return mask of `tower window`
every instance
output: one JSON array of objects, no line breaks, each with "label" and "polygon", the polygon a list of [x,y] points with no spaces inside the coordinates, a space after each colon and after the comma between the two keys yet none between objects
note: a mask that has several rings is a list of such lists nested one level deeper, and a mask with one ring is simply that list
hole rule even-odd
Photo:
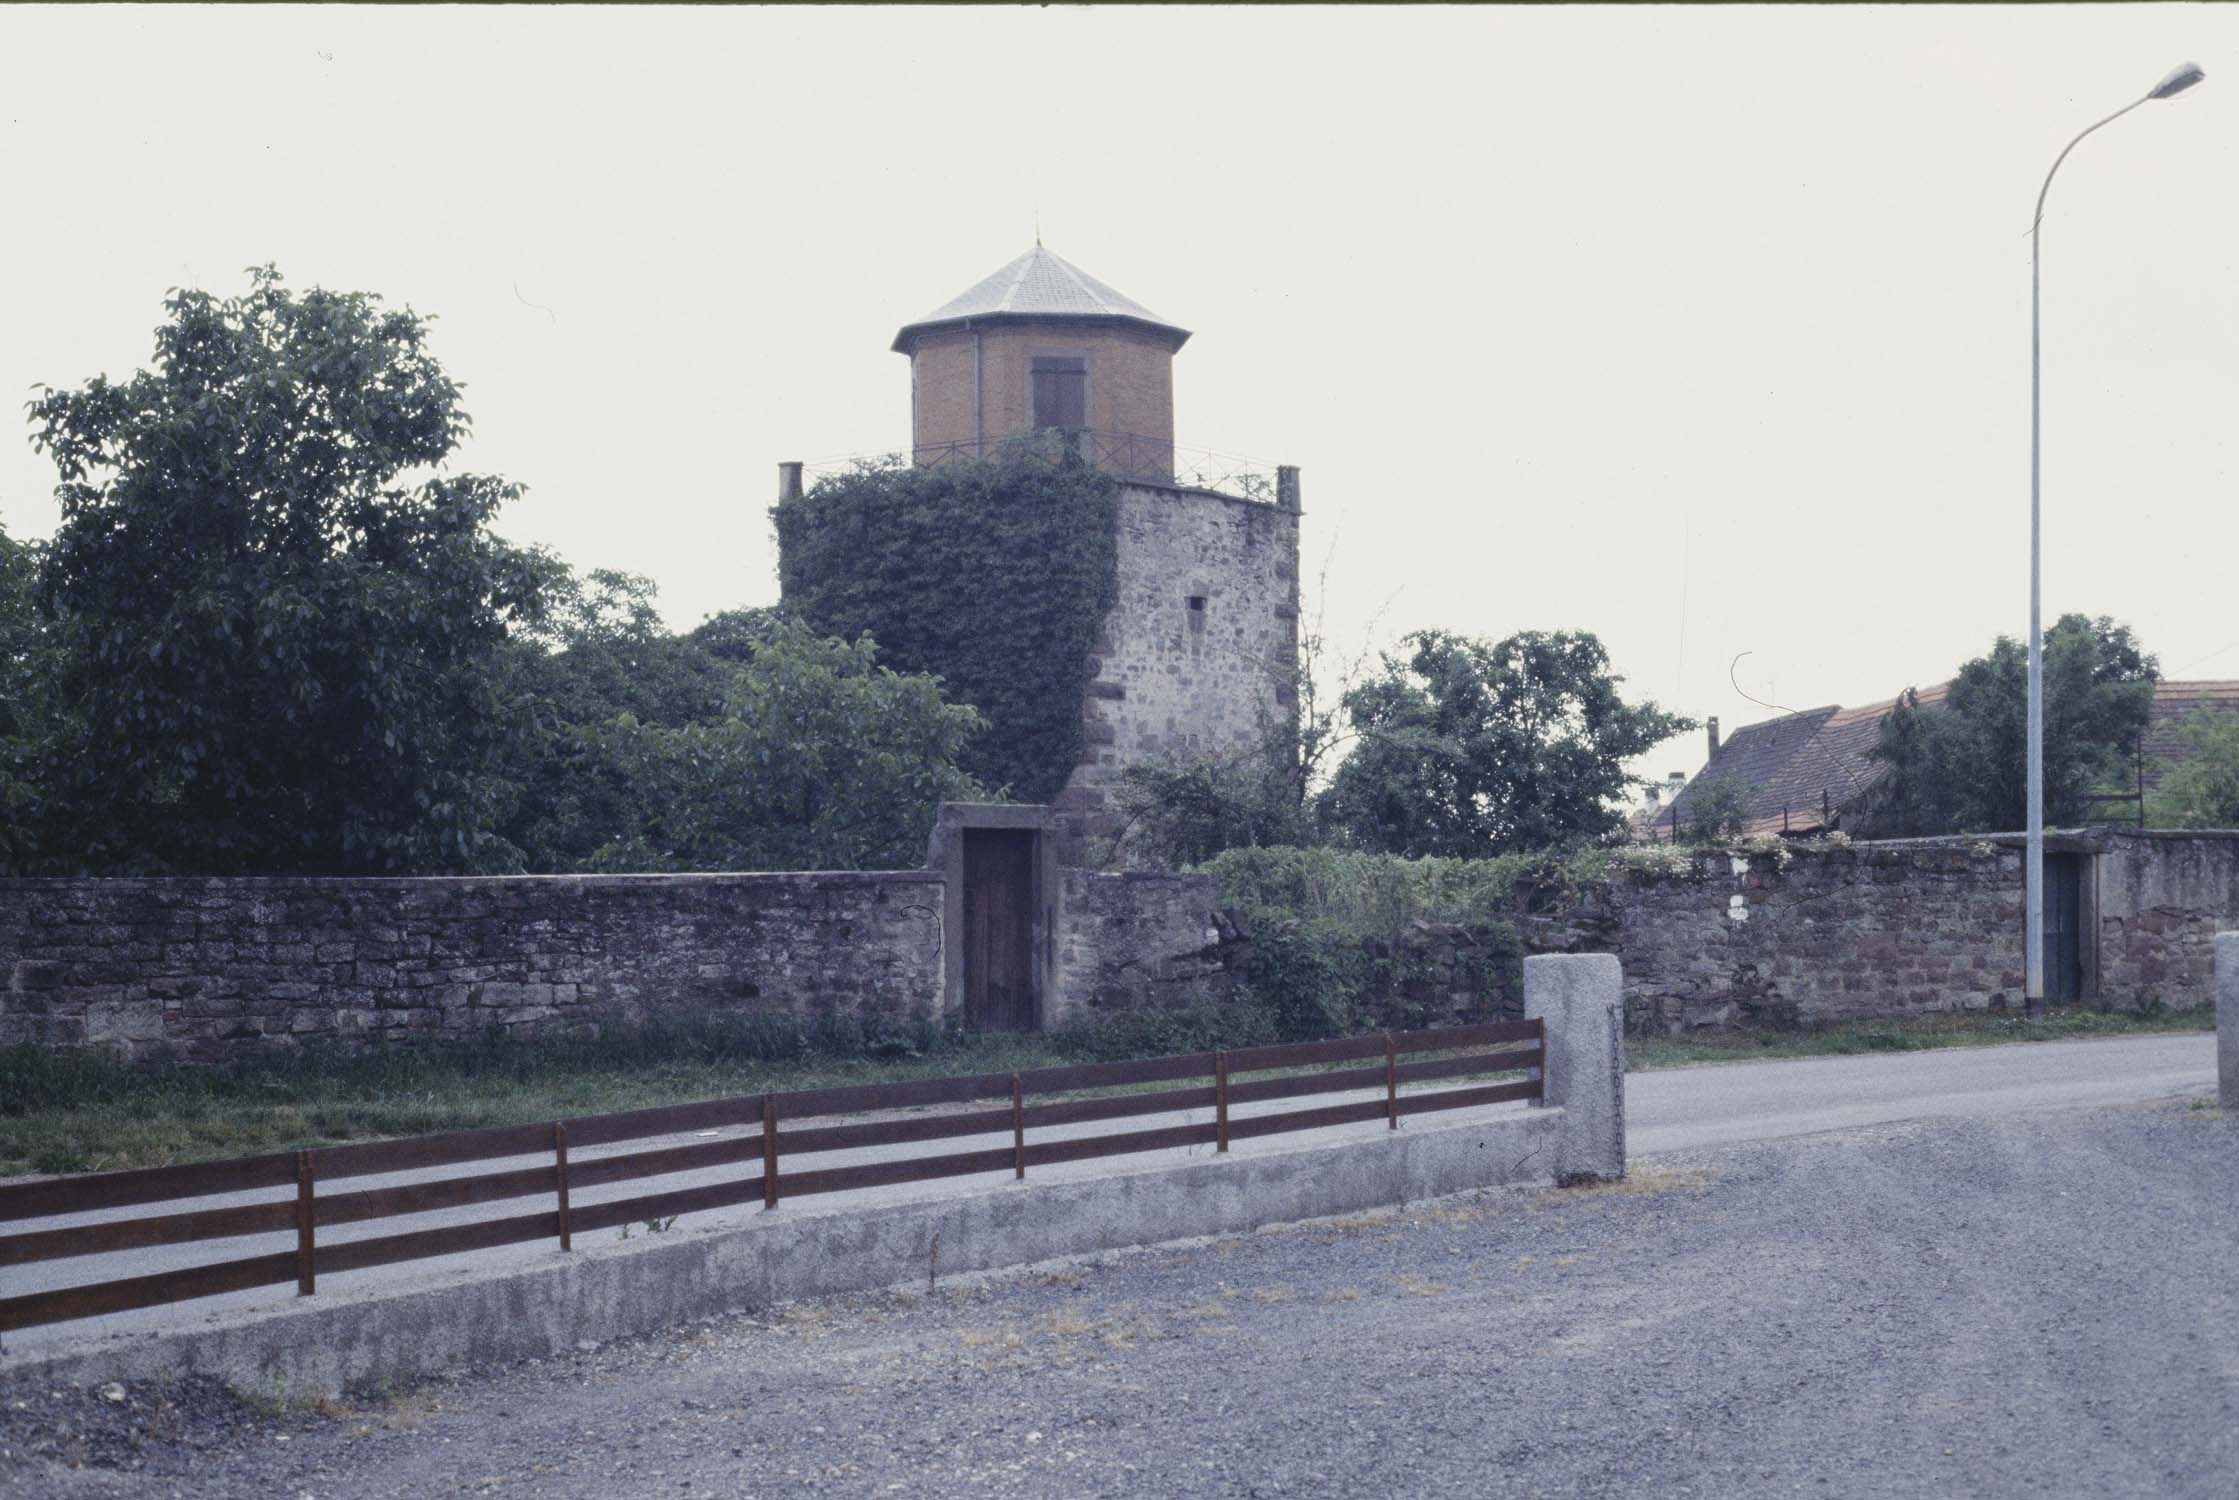
[{"label": "tower window", "polygon": [[1077,357],[1034,357],[1031,362],[1033,424],[1036,429],[1052,428],[1079,429],[1086,427],[1085,359]]},{"label": "tower window", "polygon": [[1202,632],[1205,626],[1207,600],[1206,596],[1190,596],[1187,601],[1190,629],[1195,632]]}]

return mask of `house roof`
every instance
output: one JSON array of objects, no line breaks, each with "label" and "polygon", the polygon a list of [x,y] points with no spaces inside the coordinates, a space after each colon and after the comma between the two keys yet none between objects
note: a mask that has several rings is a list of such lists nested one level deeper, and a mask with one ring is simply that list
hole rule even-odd
[{"label": "house roof", "polygon": [[2167,773],[2184,759],[2190,749],[2185,732],[2196,715],[2204,713],[2217,716],[2239,713],[2239,681],[2223,680],[2158,683],[2142,745],[2144,782],[2148,791],[2156,790]]},{"label": "house roof", "polygon": [[[1682,826],[1688,820],[1691,795],[1709,778],[1732,780],[1746,796],[1747,832],[1808,832],[1824,826],[1826,810],[1839,811],[1878,781],[1887,769],[1869,756],[1879,738],[1879,723],[1897,705],[1895,698],[1852,709],[1831,705],[1793,713],[1735,730],[1693,780],[1661,809],[1657,824],[1668,827],[1675,806]],[[1939,706],[1950,685],[1940,684],[1915,690],[1923,707]]]},{"label": "house roof", "polygon": [[[1897,703],[1895,698],[1855,708],[1824,707],[1790,714],[1736,730],[1697,775],[1654,814],[1654,827],[1668,829],[1674,807],[1684,825],[1693,793],[1708,778],[1732,778],[1747,794],[1748,832],[1808,833],[1824,826],[1824,810],[1840,811],[1885,776],[1887,767],[1871,758],[1881,722]],[[2143,743],[2145,785],[2149,792],[2187,755],[2186,729],[2197,714],[2239,714],[2239,680],[2158,682]],[[1923,708],[1942,704],[1950,683],[1917,689]],[[1635,823],[1646,831],[1646,820],[1636,816]]]},{"label": "house roof", "polygon": [[1177,350],[1191,334],[1038,244],[959,295],[898,331],[893,347],[906,354],[920,335],[948,327],[992,320],[1071,320],[1116,321],[1142,326],[1166,335]]}]

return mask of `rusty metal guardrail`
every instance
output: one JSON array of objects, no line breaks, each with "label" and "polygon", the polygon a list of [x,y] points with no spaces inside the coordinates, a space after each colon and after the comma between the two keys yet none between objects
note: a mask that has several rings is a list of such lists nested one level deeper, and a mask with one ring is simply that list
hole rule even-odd
[{"label": "rusty metal guardrail", "polygon": [[[1227,1151],[1231,1140],[1382,1119],[1395,1129],[1404,1115],[1544,1097],[1545,1024],[1533,1019],[1138,1060],[744,1096],[572,1119],[0,1186],[0,1224],[261,1189],[283,1194],[266,1201],[0,1235],[0,1267],[292,1231],[293,1249],[0,1298],[0,1332],[295,1281],[299,1295],[314,1295],[318,1276],[544,1239],[570,1251],[575,1234],[758,1201],[771,1210],[790,1197],[982,1173],[1009,1172],[1022,1179],[1029,1167],[1200,1144]],[[321,1244],[320,1229],[529,1196],[550,1200],[534,1212]],[[787,1157],[1009,1133],[1002,1147],[787,1170]],[[734,1166],[745,1170],[727,1180],[588,1204],[573,1203],[575,1189]],[[549,1154],[541,1165],[349,1191],[321,1191],[356,1177]],[[1209,1109],[1209,1120],[1105,1134],[1028,1139],[1032,1129]],[[571,1161],[570,1150],[730,1126],[743,1133],[720,1139]],[[1237,1117],[1231,1106],[1380,1088],[1381,1097]],[[995,1103],[996,1107],[814,1125],[798,1122],[884,1110]],[[1400,1085],[1518,1072],[1526,1079],[1404,1094]],[[1172,1083],[1188,1085],[1147,1092],[1091,1092]]]}]

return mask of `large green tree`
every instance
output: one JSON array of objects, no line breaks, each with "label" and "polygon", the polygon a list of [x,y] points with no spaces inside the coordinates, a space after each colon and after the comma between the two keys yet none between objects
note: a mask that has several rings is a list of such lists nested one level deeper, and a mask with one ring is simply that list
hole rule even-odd
[{"label": "large green tree", "polygon": [[2239,829],[2239,715],[2196,710],[2179,732],[2184,746],[2180,758],[2148,798],[2147,819],[2155,827]]},{"label": "large green tree", "polygon": [[1602,838],[1621,826],[1621,801],[1638,782],[1622,764],[1693,724],[1650,703],[1626,704],[1599,639],[1587,632],[1523,632],[1493,644],[1437,630],[1408,636],[1403,652],[1385,654],[1381,671],[1348,691],[1344,704],[1358,741],[1324,793],[1324,819],[1360,847],[1410,856],[1474,857],[1573,846]]},{"label": "large green tree", "polygon": [[[1872,756],[1889,769],[1852,820],[1858,831],[1881,837],[2022,830],[2026,823],[2026,646],[2001,635],[1987,654],[1964,663],[1941,704],[1924,705],[1909,691],[1882,723]],[[2044,635],[2044,809],[2048,825],[2071,826],[2087,819],[2095,809],[2087,799],[2096,789],[2123,782],[2150,713],[2158,667],[2123,624],[2071,613],[2058,619]]]},{"label": "large green tree", "polygon": [[580,576],[569,573],[554,583],[547,619],[515,644],[510,689],[525,706],[521,742],[510,761],[521,790],[503,834],[522,850],[527,870],[557,874],[579,870],[632,820],[640,800],[606,750],[605,726],[626,716],[634,725],[673,729],[721,718],[737,662],[712,653],[691,636],[674,635],[663,626],[651,580],[610,570],[595,570]]},{"label": "large green tree", "polygon": [[237,298],[186,290],[169,296],[151,370],[42,395],[30,406],[36,442],[58,465],[62,522],[45,558],[43,592],[63,652],[62,691],[83,725],[75,752],[52,768],[49,803],[68,812],[48,843],[74,868],[103,872],[415,872],[509,868],[516,856],[492,830],[511,792],[501,760],[515,733],[497,662],[512,626],[535,618],[556,565],[491,535],[491,518],[516,489],[497,478],[440,471],[469,427],[458,389],[427,348],[427,321],[366,294],[290,290],[266,267]]},{"label": "large green tree", "polygon": [[0,875],[37,866],[44,812],[42,762],[52,757],[67,738],[62,729],[56,679],[57,655],[52,628],[37,602],[38,549],[10,538],[0,527]]},{"label": "large green tree", "polygon": [[881,668],[874,643],[819,637],[796,621],[772,620],[732,677],[724,711],[711,721],[674,726],[645,723],[627,714],[581,730],[581,776],[602,791],[603,840],[580,857],[580,868],[614,870],[745,870],[894,868],[920,865],[939,802],[981,799],[984,789],[957,765],[963,746],[984,722],[971,707],[945,702],[937,679]]}]

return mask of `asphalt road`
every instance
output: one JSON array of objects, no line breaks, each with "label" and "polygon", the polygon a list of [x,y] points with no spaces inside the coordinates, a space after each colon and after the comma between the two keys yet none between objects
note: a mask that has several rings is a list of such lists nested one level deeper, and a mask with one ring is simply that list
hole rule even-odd
[{"label": "asphalt road", "polygon": [[1771,1139],[1903,1120],[2007,1115],[2056,1106],[2112,1104],[2186,1093],[2213,1093],[2216,1079],[2215,1035],[2206,1032],[1701,1066],[1627,1076],[1628,1155],[1635,1158],[1678,1149]]},{"label": "asphalt road", "polygon": [[[1511,1495],[2169,1496],[2232,1500],[2239,1482],[2239,1122],[2206,1105],[2180,1039],[2161,1065],[2133,1042],[1898,1057],[1757,1065],[1635,1078],[1638,1132],[1719,1130],[1713,1107],[1691,1124],[1650,1099],[1670,1081],[1684,1099],[1789,1097],[1771,1140],[1690,1146],[1642,1157],[1622,1188],[1500,1192],[1414,1214],[1305,1226],[906,1293],[807,1304],[435,1385],[331,1412],[254,1419],[206,1388],[58,1393],[0,1410],[0,1495],[320,1499],[469,1495],[553,1497]],[[1895,1096],[1904,1123],[1826,1125],[1824,1102],[1853,1068],[1948,1066],[1973,1057],[1966,1112]],[[2114,1069],[2167,1065],[2182,1096],[2116,1106],[2072,1097]]]}]

